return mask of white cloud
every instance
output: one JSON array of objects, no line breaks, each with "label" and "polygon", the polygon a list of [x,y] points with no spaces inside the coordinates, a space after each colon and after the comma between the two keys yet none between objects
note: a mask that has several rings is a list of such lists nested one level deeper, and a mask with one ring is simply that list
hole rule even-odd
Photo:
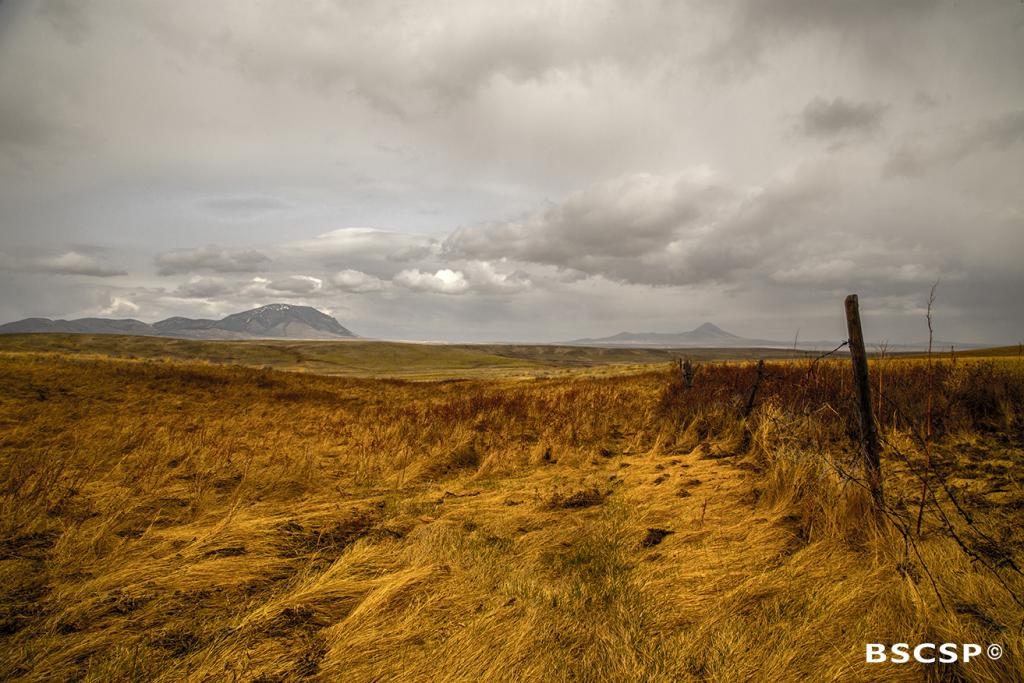
[{"label": "white cloud", "polygon": [[315,277],[303,275],[294,275],[275,279],[266,282],[266,287],[271,290],[291,294],[308,295],[320,292],[323,288],[323,281]]},{"label": "white cloud", "polygon": [[138,313],[140,308],[137,304],[125,298],[115,296],[110,299],[109,305],[101,309],[100,314],[106,316],[118,317],[125,316],[132,316]]},{"label": "white cloud", "polygon": [[464,276],[468,280],[468,285],[473,291],[488,294],[509,294],[522,292],[531,288],[533,284],[528,273],[522,270],[501,273],[488,261],[469,261],[463,266]]},{"label": "white cloud", "polygon": [[432,274],[415,269],[403,270],[393,278],[393,283],[414,291],[447,294],[464,294],[469,288],[469,284],[462,272],[445,268],[439,270]]},{"label": "white cloud", "polygon": [[233,290],[233,286],[228,282],[222,278],[205,276],[195,276],[183,283],[175,290],[175,295],[187,298],[207,298],[219,296],[229,293]]},{"label": "white cloud", "polygon": [[362,293],[379,291],[383,285],[382,281],[376,277],[360,271],[351,269],[346,269],[334,274],[329,281],[337,288],[341,290],[353,293]]},{"label": "white cloud", "polygon": [[15,267],[23,270],[64,275],[81,275],[95,277],[114,277],[128,274],[125,270],[109,266],[101,262],[93,256],[74,251],[70,251],[59,255],[30,260],[20,266],[15,263]]},{"label": "white cloud", "polygon": [[533,284],[528,274],[520,269],[504,272],[497,270],[492,263],[485,261],[474,260],[464,262],[458,270],[442,268],[433,273],[414,269],[403,270],[391,280],[397,285],[413,291],[449,294],[516,294],[530,289]]},{"label": "white cloud", "polygon": [[369,264],[377,266],[389,263],[399,264],[426,258],[436,251],[436,239],[420,234],[361,227],[352,227],[333,230],[309,239],[285,243],[276,250],[284,257],[299,258],[314,260],[327,266],[352,267],[363,270],[358,264]]}]

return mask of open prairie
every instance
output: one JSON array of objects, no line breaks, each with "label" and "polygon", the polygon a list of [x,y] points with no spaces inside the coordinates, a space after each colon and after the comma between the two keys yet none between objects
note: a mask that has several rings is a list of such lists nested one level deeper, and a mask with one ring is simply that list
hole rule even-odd
[{"label": "open prairie", "polygon": [[[1024,504],[1024,366],[1015,359],[880,360],[871,366],[883,446],[885,507],[874,513],[860,467],[848,359],[768,361],[761,382],[752,362],[698,363],[691,388],[668,361],[636,370],[636,354],[595,360],[591,350],[500,353],[506,348],[418,346],[418,357],[402,345],[221,344],[142,339],[102,349],[90,338],[4,338],[0,367],[0,674],[4,680],[419,681],[522,680],[1022,680]],[[865,664],[865,643],[932,642],[1000,644],[1005,654],[952,664]],[[315,374],[357,374],[371,366],[377,372],[449,379],[414,381]],[[482,368],[492,376],[452,381]]]},{"label": "open prairie", "polygon": [[347,341],[200,341],[124,335],[84,334],[0,334],[0,352],[31,352],[139,360],[186,361],[230,364],[332,375],[418,379],[437,379],[501,377],[531,377],[555,374],[570,369],[591,368],[593,372],[618,372],[656,363],[670,362],[683,355],[698,360],[805,358],[810,352],[781,349],[742,349],[697,348],[684,350],[516,344],[436,344],[357,340]]}]

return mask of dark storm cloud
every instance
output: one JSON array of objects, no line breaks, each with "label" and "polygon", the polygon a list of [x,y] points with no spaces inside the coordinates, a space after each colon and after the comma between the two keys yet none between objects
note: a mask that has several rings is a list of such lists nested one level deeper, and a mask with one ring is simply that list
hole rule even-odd
[{"label": "dark storm cloud", "polygon": [[836,30],[861,30],[872,29],[894,22],[917,20],[936,11],[944,4],[941,0],[859,0],[853,3],[846,0],[743,0],[737,4],[740,14],[739,26],[748,28],[753,24],[759,24],[767,29],[788,27],[792,29],[825,28]]},{"label": "dark storm cloud", "polygon": [[964,144],[965,151],[972,152],[981,149],[1000,149],[1004,147],[1024,142],[1024,110],[1008,113],[998,118],[984,123],[968,137]]},{"label": "dark storm cloud", "polygon": [[1004,151],[1024,142],[1024,110],[1019,110],[973,124],[965,130],[955,131],[936,140],[923,143],[904,145],[892,151],[886,163],[885,170],[889,175],[919,176],[938,166],[947,166],[979,153]]},{"label": "dark storm cloud", "polygon": [[249,249],[229,249],[211,245],[187,249],[176,249],[159,254],[155,259],[158,275],[167,275],[204,271],[223,273],[257,271],[265,268],[271,259],[257,251]]},{"label": "dark storm cloud", "polygon": [[939,0],[772,0],[735,0],[718,6],[730,15],[723,38],[712,43],[706,53],[706,59],[719,73],[748,74],[762,63],[767,52],[791,38],[813,32],[823,32],[840,39],[843,45],[874,52],[870,57],[892,57],[901,52],[908,39],[908,34],[937,11],[943,3]]},{"label": "dark storm cloud", "polygon": [[[519,83],[540,81],[553,73],[610,61],[630,67],[649,64],[656,55],[636,48],[639,42],[666,47],[676,40],[676,30],[686,21],[685,12],[669,4],[649,7],[619,0],[610,0],[589,6],[507,5],[498,13],[492,7],[471,2],[456,2],[443,9],[422,3],[370,3],[326,5],[316,14],[283,4],[275,11],[283,32],[233,31],[218,42],[219,57],[248,77],[274,82],[292,82],[321,91],[344,87],[384,113],[402,118],[415,117],[440,105],[449,106],[474,97],[499,78]],[[304,33],[306,41],[287,40],[287,29]]]},{"label": "dark storm cloud", "polygon": [[683,178],[637,174],[602,183],[571,195],[562,202],[541,213],[514,222],[459,229],[445,241],[444,252],[450,256],[497,258],[505,256],[522,260],[569,266],[578,259],[593,257],[630,258],[661,250],[688,226],[694,226],[705,210],[705,206],[713,203],[715,190]]},{"label": "dark storm cloud", "polygon": [[831,100],[816,98],[812,100],[804,107],[798,127],[798,131],[806,136],[818,138],[830,138],[848,133],[861,134],[873,133],[880,128],[884,112],[886,108],[884,104],[865,102],[852,102],[839,97]]},{"label": "dark storm cloud", "polygon": [[525,219],[506,223],[460,228],[445,241],[443,254],[451,258],[505,259],[549,265],[632,284],[671,285],[734,282],[742,273],[770,259],[788,225],[828,198],[832,189],[812,176],[762,189],[729,188],[714,182],[699,171],[666,176],[634,175],[613,180],[573,194],[560,204]]},{"label": "dark storm cloud", "polygon": [[0,102],[0,150],[6,148],[31,148],[35,146],[47,144],[56,139],[61,138],[64,132],[62,128],[48,120],[42,112],[31,111],[22,104]]},{"label": "dark storm cloud", "polygon": [[88,3],[81,0],[43,0],[35,6],[36,11],[59,33],[67,40],[76,43],[82,41],[91,29],[91,21]]}]

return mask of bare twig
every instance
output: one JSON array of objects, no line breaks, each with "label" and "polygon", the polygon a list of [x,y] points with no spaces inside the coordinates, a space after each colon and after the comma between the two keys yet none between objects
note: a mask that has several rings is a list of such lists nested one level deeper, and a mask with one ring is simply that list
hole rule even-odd
[{"label": "bare twig", "polygon": [[932,285],[929,295],[927,306],[926,317],[929,335],[927,358],[928,359],[927,406],[926,438],[924,446],[926,457],[926,469],[918,512],[916,529],[919,536],[921,527],[925,501],[926,489],[925,484],[931,469],[931,450],[930,446],[932,434],[933,388],[933,379],[934,375],[932,358],[933,338],[932,310],[935,299],[935,294],[938,283],[938,280]]}]

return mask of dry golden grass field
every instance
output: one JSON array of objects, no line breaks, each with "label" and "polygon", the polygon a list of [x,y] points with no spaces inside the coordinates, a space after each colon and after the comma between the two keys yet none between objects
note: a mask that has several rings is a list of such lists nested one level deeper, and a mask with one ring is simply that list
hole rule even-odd
[{"label": "dry golden grass field", "polygon": [[[684,387],[669,364],[576,370],[510,357],[511,373],[482,379],[421,381],[428,377],[458,376],[451,351],[412,381],[303,373],[190,360],[182,353],[124,354],[97,346],[78,353],[22,342],[0,354],[0,679],[28,681],[557,681],[1024,680],[1024,414],[1024,366],[1014,357],[875,361],[872,375],[884,448],[886,509],[874,514],[861,483],[848,360],[770,361],[748,418],[743,415],[757,371],[750,362],[699,363],[693,388]],[[999,643],[1006,654],[952,665],[865,664],[865,643]],[[559,376],[523,378],[522,368],[558,368]]]}]

